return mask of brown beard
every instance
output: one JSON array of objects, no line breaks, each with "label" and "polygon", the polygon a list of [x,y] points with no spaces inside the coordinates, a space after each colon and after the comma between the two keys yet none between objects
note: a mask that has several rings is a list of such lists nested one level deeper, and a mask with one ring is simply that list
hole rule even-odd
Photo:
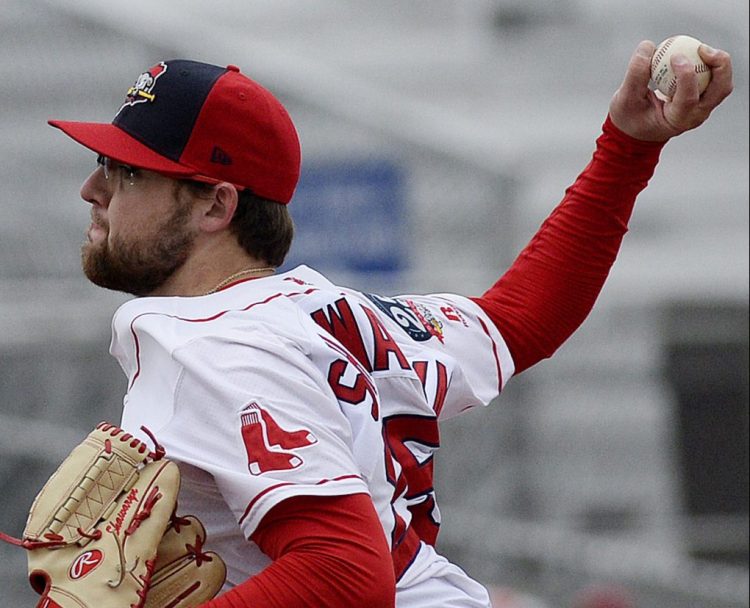
[{"label": "brown beard", "polygon": [[148,295],[164,284],[188,259],[196,235],[187,228],[189,215],[184,206],[177,203],[171,216],[156,230],[156,234],[151,239],[141,242],[125,242],[119,238],[110,246],[106,237],[99,245],[87,241],[82,248],[82,265],[84,273],[91,282],[101,287],[138,296]]}]

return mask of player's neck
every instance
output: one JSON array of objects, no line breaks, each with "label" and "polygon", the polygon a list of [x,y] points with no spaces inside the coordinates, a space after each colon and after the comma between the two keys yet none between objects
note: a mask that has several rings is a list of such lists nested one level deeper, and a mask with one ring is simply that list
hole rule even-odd
[{"label": "player's neck", "polygon": [[268,264],[249,255],[235,243],[217,242],[213,241],[208,244],[197,243],[188,260],[164,283],[149,296],[200,296],[212,293],[232,282],[234,276],[238,281],[244,278],[268,276],[273,273]]}]

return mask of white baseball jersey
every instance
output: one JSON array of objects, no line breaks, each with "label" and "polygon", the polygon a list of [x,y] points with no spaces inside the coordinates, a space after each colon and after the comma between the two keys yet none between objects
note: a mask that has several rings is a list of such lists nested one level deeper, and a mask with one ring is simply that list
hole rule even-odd
[{"label": "white baseball jersey", "polygon": [[[433,457],[439,446],[438,421],[492,401],[513,372],[513,362],[499,331],[478,306],[467,298],[451,295],[383,297],[339,287],[304,265],[283,275],[241,282],[214,294],[198,297],[150,297],[125,303],[115,314],[111,350],[129,379],[121,426],[142,437],[141,425],[153,432],[182,472],[179,512],[196,514],[206,526],[210,549],[219,553],[228,565],[228,584],[235,585],[260,572],[270,561],[249,538],[268,511],[289,497],[304,495],[327,496],[369,492],[391,545],[398,582],[398,607],[435,607],[413,590],[428,583],[432,571],[436,581],[446,569],[432,548],[441,522],[433,487]],[[482,593],[473,587],[465,606],[485,606]]]}]

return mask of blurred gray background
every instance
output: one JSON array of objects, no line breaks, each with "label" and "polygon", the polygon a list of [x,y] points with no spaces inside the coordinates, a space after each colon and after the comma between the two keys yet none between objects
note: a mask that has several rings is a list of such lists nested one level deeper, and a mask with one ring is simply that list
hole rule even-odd
[{"label": "blurred gray background", "polygon": [[[444,522],[440,548],[476,577],[498,589],[496,608],[568,608],[589,585],[626,589],[637,608],[736,608],[748,604],[748,0],[713,1],[513,0],[245,0],[79,1],[0,0],[0,209],[0,530],[20,536],[31,499],[64,456],[100,419],[116,421],[125,383],[108,352],[110,317],[124,297],[90,287],[79,271],[79,249],[88,220],[88,207],[77,198],[79,185],[94,165],[94,156],[46,125],[48,118],[110,121],[136,76],[160,60],[181,57],[238,66],[281,96],[299,127],[306,169],[297,202],[300,238],[292,261],[310,260],[336,280],[383,293],[449,291],[477,296],[500,275],[588,161],[611,97],[638,42],[685,32],[733,53],[737,90],[704,127],[668,144],[650,187],[641,195],[624,247],[595,312],[555,357],[515,379],[497,404],[444,425],[437,471]],[[32,607],[22,551],[0,545],[0,604]]]}]

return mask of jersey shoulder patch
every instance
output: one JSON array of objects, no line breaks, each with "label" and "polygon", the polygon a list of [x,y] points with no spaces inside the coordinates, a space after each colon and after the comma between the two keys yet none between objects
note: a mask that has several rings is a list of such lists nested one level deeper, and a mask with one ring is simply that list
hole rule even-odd
[{"label": "jersey shoulder patch", "polygon": [[443,342],[443,325],[427,307],[412,300],[386,297],[373,294],[364,294],[379,310],[395,322],[413,341],[422,342],[435,338]]}]

